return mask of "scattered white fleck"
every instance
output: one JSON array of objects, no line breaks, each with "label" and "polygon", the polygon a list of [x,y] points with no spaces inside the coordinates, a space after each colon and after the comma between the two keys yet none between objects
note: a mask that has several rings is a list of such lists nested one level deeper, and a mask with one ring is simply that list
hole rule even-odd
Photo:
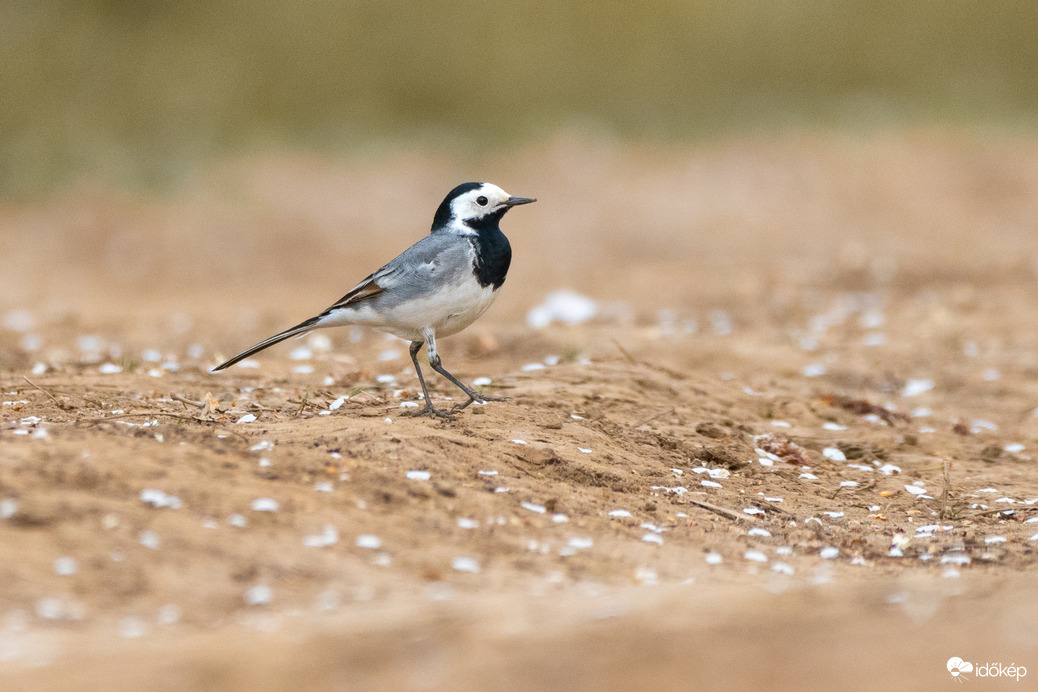
[{"label": "scattered white fleck", "polygon": [[261,367],[261,363],[257,360],[253,359],[248,359],[238,362],[237,367],[241,368],[245,368],[256,369]]},{"label": "scattered white fleck", "polygon": [[988,368],[983,371],[981,376],[984,381],[996,381],[1001,378],[1001,374],[999,370],[992,368]]},{"label": "scattered white fleck", "polygon": [[499,472],[496,470],[479,470],[477,475],[488,476],[497,476]]},{"label": "scattered white fleck", "polygon": [[557,365],[561,360],[560,356],[550,355],[544,358],[543,361],[546,365],[551,366]]},{"label": "scattered white fleck", "polygon": [[996,424],[990,421],[982,419],[977,419],[972,422],[973,428],[970,430],[975,434],[985,430],[990,431],[995,431],[999,428]]},{"label": "scattered white fleck", "polygon": [[865,334],[862,340],[862,344],[865,346],[881,346],[886,344],[887,340],[885,334],[878,332],[870,332]]},{"label": "scattered white fleck", "polygon": [[99,372],[102,374],[114,374],[121,373],[123,370],[122,366],[116,364],[110,363],[103,363],[99,368]]},{"label": "scattered white fleck", "polygon": [[751,561],[765,563],[769,560],[768,559],[765,553],[761,551],[757,550],[747,550],[744,554],[744,559]]},{"label": "scattered white fleck", "polygon": [[828,459],[835,461],[846,461],[846,456],[840,449],[833,447],[828,447],[823,450],[823,455]]},{"label": "scattered white fleck", "polygon": [[579,447],[576,449],[582,453],[588,454],[592,453],[592,450],[588,448],[583,448]]},{"label": "scattered white fleck", "polygon": [[256,415],[250,413],[242,416],[235,423],[242,424],[254,422],[257,418]]},{"label": "scattered white fleck", "polygon": [[942,574],[942,578],[957,578],[961,575],[960,571],[952,567],[948,567]]},{"label": "scattered white fleck", "polygon": [[78,571],[78,563],[75,558],[65,556],[57,558],[54,562],[54,570],[57,575],[64,576],[68,576],[75,575]]},{"label": "scattered white fleck", "polygon": [[774,502],[781,503],[785,500],[781,497],[771,497],[765,496],[766,497],[764,499],[768,502]]},{"label": "scattered white fleck", "polygon": [[495,493],[504,494],[502,493],[507,493],[511,490],[509,489],[511,488],[504,486],[500,487],[496,487],[494,490]]},{"label": "scattered white fleck", "polygon": [[567,544],[568,546],[577,550],[586,550],[592,548],[594,544],[593,538],[587,537],[580,537],[574,536],[569,539]]},{"label": "scattered white fleck", "polygon": [[315,483],[314,490],[318,492],[326,492],[328,493],[333,492],[334,487],[331,482],[324,481],[320,481]]},{"label": "scattered white fleck", "polygon": [[892,464],[886,463],[877,469],[878,472],[884,475],[891,475],[895,473],[900,474],[901,472],[901,468]]},{"label": "scattered white fleck", "polygon": [[816,480],[819,478],[818,477],[811,473],[807,472],[799,474],[799,478],[800,478],[808,480]]},{"label": "scattered white fleck", "polygon": [[269,604],[273,598],[273,589],[269,586],[260,584],[252,587],[245,592],[244,597],[245,604],[252,606]]},{"label": "scattered white fleck", "polygon": [[1026,448],[1024,444],[1018,443],[1009,443],[1004,446],[1004,451],[1011,453],[1018,453],[1023,452]]},{"label": "scattered white fleck", "polygon": [[514,439],[511,441],[515,444],[525,445],[528,444],[525,440],[519,439]]},{"label": "scattered white fleck", "polygon": [[22,309],[17,309],[6,312],[3,324],[6,329],[19,332],[26,332],[31,330],[36,326],[36,321],[34,317],[29,311]]},{"label": "scattered white fleck", "polygon": [[266,451],[274,449],[274,443],[268,440],[262,440],[254,444],[251,448],[250,446],[250,451]]},{"label": "scattered white fleck", "polygon": [[748,530],[748,536],[769,537],[771,536],[771,533],[765,529],[758,527],[754,527]]},{"label": "scattered white fleck", "polygon": [[794,568],[790,565],[786,563],[782,562],[776,562],[771,565],[772,571],[790,576],[794,575]]},{"label": "scattered white fleck", "polygon": [[356,547],[360,548],[376,550],[380,549],[383,544],[382,540],[379,536],[371,534],[361,534],[356,537],[355,542]]},{"label": "scattered white fleck", "polygon": [[1037,533],[1033,535],[1027,540],[1032,541],[1038,541],[1038,533]]},{"label": "scattered white fleck", "polygon": [[141,545],[152,550],[158,550],[161,544],[158,534],[150,530],[144,530],[139,533],[139,541]]},{"label": "scattered white fleck", "polygon": [[181,608],[175,604],[167,604],[162,606],[158,609],[157,624],[164,626],[174,625],[181,619]]},{"label": "scattered white fleck", "polygon": [[646,566],[639,565],[635,570],[634,577],[635,581],[642,586],[655,586],[659,583],[657,570]]},{"label": "scattered white fleck", "polygon": [[839,518],[844,516],[844,512],[840,511],[826,511],[822,513],[832,518]]},{"label": "scattered white fleck", "polygon": [[803,375],[806,377],[817,377],[826,374],[826,366],[820,363],[808,364],[803,369]]},{"label": "scattered white fleck", "polygon": [[846,481],[841,481],[839,485],[842,487],[856,487],[860,484],[856,481],[848,480]]},{"label": "scattered white fleck", "polygon": [[480,525],[479,521],[469,518],[461,517],[457,519],[457,526],[462,529],[470,530],[477,529]]},{"label": "scattered white fleck", "polygon": [[1000,492],[1000,491],[994,488],[982,488],[984,489],[979,489],[974,492],[978,493],[996,493]]},{"label": "scattered white fleck", "polygon": [[309,364],[302,364],[291,367],[291,371],[294,373],[299,374],[310,374],[314,372],[314,366]]},{"label": "scattered white fleck", "polygon": [[643,535],[641,540],[644,542],[650,543],[658,545],[662,545],[664,541],[661,536],[655,533],[650,532]]},{"label": "scattered white fleck", "polygon": [[157,508],[167,507],[173,509],[179,509],[182,505],[181,501],[177,496],[168,495],[160,490],[152,489],[143,489],[140,494],[140,500]]},{"label": "scattered white fleck", "polygon": [[298,346],[289,353],[289,358],[293,360],[308,360],[313,357],[313,353],[310,347],[304,345],[302,346]]},{"label": "scattered white fleck", "polygon": [[475,558],[461,556],[457,556],[452,559],[451,566],[456,571],[468,573],[477,573],[481,570],[478,562]]},{"label": "scattered white fleck", "polygon": [[860,464],[850,463],[847,467],[863,471],[872,472],[874,468]]},{"label": "scattered white fleck", "polygon": [[387,424],[391,424],[393,421],[390,417],[386,417],[383,422]]},{"label": "scattered white fleck", "polygon": [[146,633],[146,624],[142,618],[134,616],[128,616],[120,619],[118,626],[120,636],[127,639],[140,638]]},{"label": "scattered white fleck", "polygon": [[988,544],[1002,543],[1006,542],[1006,537],[998,535],[990,536],[985,538],[985,543]]},{"label": "scattered white fleck", "polygon": [[833,546],[829,546],[822,549],[819,554],[823,559],[835,559],[839,554],[839,549]]},{"label": "scattered white fleck", "polygon": [[574,420],[584,420],[584,417],[574,413],[575,414],[570,414],[570,418]]},{"label": "scattered white fleck", "polygon": [[754,507],[749,507],[742,510],[745,514],[752,515],[761,515],[766,514],[764,510]]},{"label": "scattered white fleck", "polygon": [[304,536],[303,545],[307,547],[324,548],[336,544],[339,540],[339,533],[334,525],[326,524],[323,528],[322,533]]},{"label": "scattered white fleck", "polygon": [[412,401],[404,401],[400,403],[400,408],[419,408],[419,403]]},{"label": "scattered white fleck", "polygon": [[391,374],[381,374],[376,377],[376,381],[381,384],[390,384],[396,382],[396,377]]},{"label": "scattered white fleck", "polygon": [[848,429],[846,426],[831,422],[825,422],[822,426],[824,430],[837,431],[843,431]]},{"label": "scattered white fleck", "polygon": [[790,428],[793,426],[789,422],[782,420],[775,420],[771,422],[771,426],[778,427],[786,428]]},{"label": "scattered white fleck", "polygon": [[340,396],[331,403],[328,408],[333,411],[338,409],[343,406],[347,399],[347,396]]},{"label": "scattered white fleck", "polygon": [[771,459],[763,457],[758,458],[758,462],[760,465],[768,467],[773,466],[774,462]]},{"label": "scattered white fleck", "polygon": [[723,561],[723,557],[719,553],[713,552],[707,552],[704,558],[708,565],[720,565]]},{"label": "scattered white fleck", "polygon": [[908,379],[901,393],[905,397],[914,397],[929,391],[935,387],[935,383],[931,380],[925,379]]},{"label": "scattered white fleck", "polygon": [[808,517],[804,522],[805,526],[806,526],[812,522],[812,521],[817,523],[822,526],[822,524],[821,520],[816,517]]},{"label": "scattered white fleck", "polygon": [[633,517],[629,510],[621,509],[616,509],[609,512],[608,516],[615,518],[628,518]]},{"label": "scattered white fleck", "polygon": [[377,357],[377,361],[383,362],[392,361],[401,358],[402,354],[400,350],[394,349],[388,349],[379,353]]},{"label": "scattered white fleck", "polygon": [[530,363],[522,366],[521,371],[527,372],[531,371],[535,371],[545,369],[546,366],[542,363]]},{"label": "scattered white fleck", "polygon": [[478,377],[473,380],[473,384],[476,386],[486,386],[491,384],[492,382],[491,378],[483,376],[484,377]]},{"label": "scattered white fleck", "polygon": [[597,314],[598,308],[595,301],[570,290],[558,290],[549,293],[544,302],[528,311],[526,319],[528,326],[535,329],[542,329],[557,321],[572,325],[583,323],[593,318]]},{"label": "scattered white fleck", "polygon": [[568,516],[562,513],[557,513],[552,516],[552,521],[557,524],[568,523],[569,519]]},{"label": "scattered white fleck", "polygon": [[31,373],[34,375],[41,375],[45,373],[47,369],[47,365],[41,362],[37,362],[33,367]]},{"label": "scattered white fleck", "polygon": [[245,528],[247,525],[247,518],[243,515],[235,513],[228,516],[228,523],[233,526],[239,528]]},{"label": "scattered white fleck", "polygon": [[0,519],[8,519],[15,515],[17,511],[17,500],[10,498],[5,498],[0,501]]},{"label": "scattered white fleck", "polygon": [[532,503],[528,502],[522,502],[520,506],[525,509],[529,510],[529,511],[542,514],[546,512],[545,506]]},{"label": "scattered white fleck", "polygon": [[971,558],[966,554],[959,552],[954,552],[943,555],[941,559],[941,564],[948,564],[963,565],[970,564]]},{"label": "scattered white fleck", "polygon": [[906,491],[914,495],[921,495],[926,492],[925,488],[913,485],[905,485],[904,487]]},{"label": "scattered white fleck", "polygon": [[431,476],[430,471],[420,470],[411,470],[406,473],[406,478],[410,480],[422,481],[426,481],[430,480]]},{"label": "scattered white fleck", "polygon": [[708,480],[702,480],[701,483],[702,486],[712,488],[722,488],[723,486],[719,483],[714,481]]},{"label": "scattered white fleck", "polygon": [[279,505],[278,501],[272,498],[257,498],[252,503],[251,508],[253,511],[264,512],[274,512],[279,509]]}]

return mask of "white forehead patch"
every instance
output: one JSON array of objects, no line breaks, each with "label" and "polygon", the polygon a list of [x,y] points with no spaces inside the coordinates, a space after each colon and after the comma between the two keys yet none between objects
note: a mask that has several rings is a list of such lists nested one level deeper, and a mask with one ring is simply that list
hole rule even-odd
[{"label": "white forehead patch", "polygon": [[[451,208],[454,217],[460,219],[477,218],[497,209],[509,199],[510,195],[498,186],[485,182],[480,188],[466,192],[452,201]],[[484,196],[488,202],[484,205],[477,204],[477,200]]]}]

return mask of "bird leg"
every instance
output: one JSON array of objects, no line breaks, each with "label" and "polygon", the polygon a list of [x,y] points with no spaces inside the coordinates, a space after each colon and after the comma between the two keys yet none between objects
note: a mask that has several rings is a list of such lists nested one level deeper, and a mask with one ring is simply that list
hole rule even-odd
[{"label": "bird leg", "polygon": [[417,354],[424,342],[420,341],[413,341],[410,346],[409,352],[417,374],[422,389],[425,402],[425,407],[411,415],[417,416],[428,415],[432,417],[449,418],[453,418],[452,412],[442,411],[437,409],[432,406],[429,392],[417,359]]}]

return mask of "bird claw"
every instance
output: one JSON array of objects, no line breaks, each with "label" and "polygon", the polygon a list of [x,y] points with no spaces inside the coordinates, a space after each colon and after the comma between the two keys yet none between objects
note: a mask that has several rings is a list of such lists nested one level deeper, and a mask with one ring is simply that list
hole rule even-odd
[{"label": "bird claw", "polygon": [[428,416],[434,419],[438,418],[448,420],[455,420],[456,416],[453,411],[445,411],[434,408],[430,403],[427,403],[425,407],[417,411],[409,412],[403,415],[410,417],[417,417]]}]

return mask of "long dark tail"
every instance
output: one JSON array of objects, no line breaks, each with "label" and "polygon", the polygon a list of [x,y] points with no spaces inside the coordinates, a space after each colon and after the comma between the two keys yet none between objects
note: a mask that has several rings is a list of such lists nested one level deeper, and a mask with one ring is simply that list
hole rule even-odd
[{"label": "long dark tail", "polygon": [[319,321],[319,317],[313,317],[291,328],[277,334],[251,347],[212,369],[211,372],[216,372],[230,367],[256,353],[287,339],[304,334],[315,329]]}]

